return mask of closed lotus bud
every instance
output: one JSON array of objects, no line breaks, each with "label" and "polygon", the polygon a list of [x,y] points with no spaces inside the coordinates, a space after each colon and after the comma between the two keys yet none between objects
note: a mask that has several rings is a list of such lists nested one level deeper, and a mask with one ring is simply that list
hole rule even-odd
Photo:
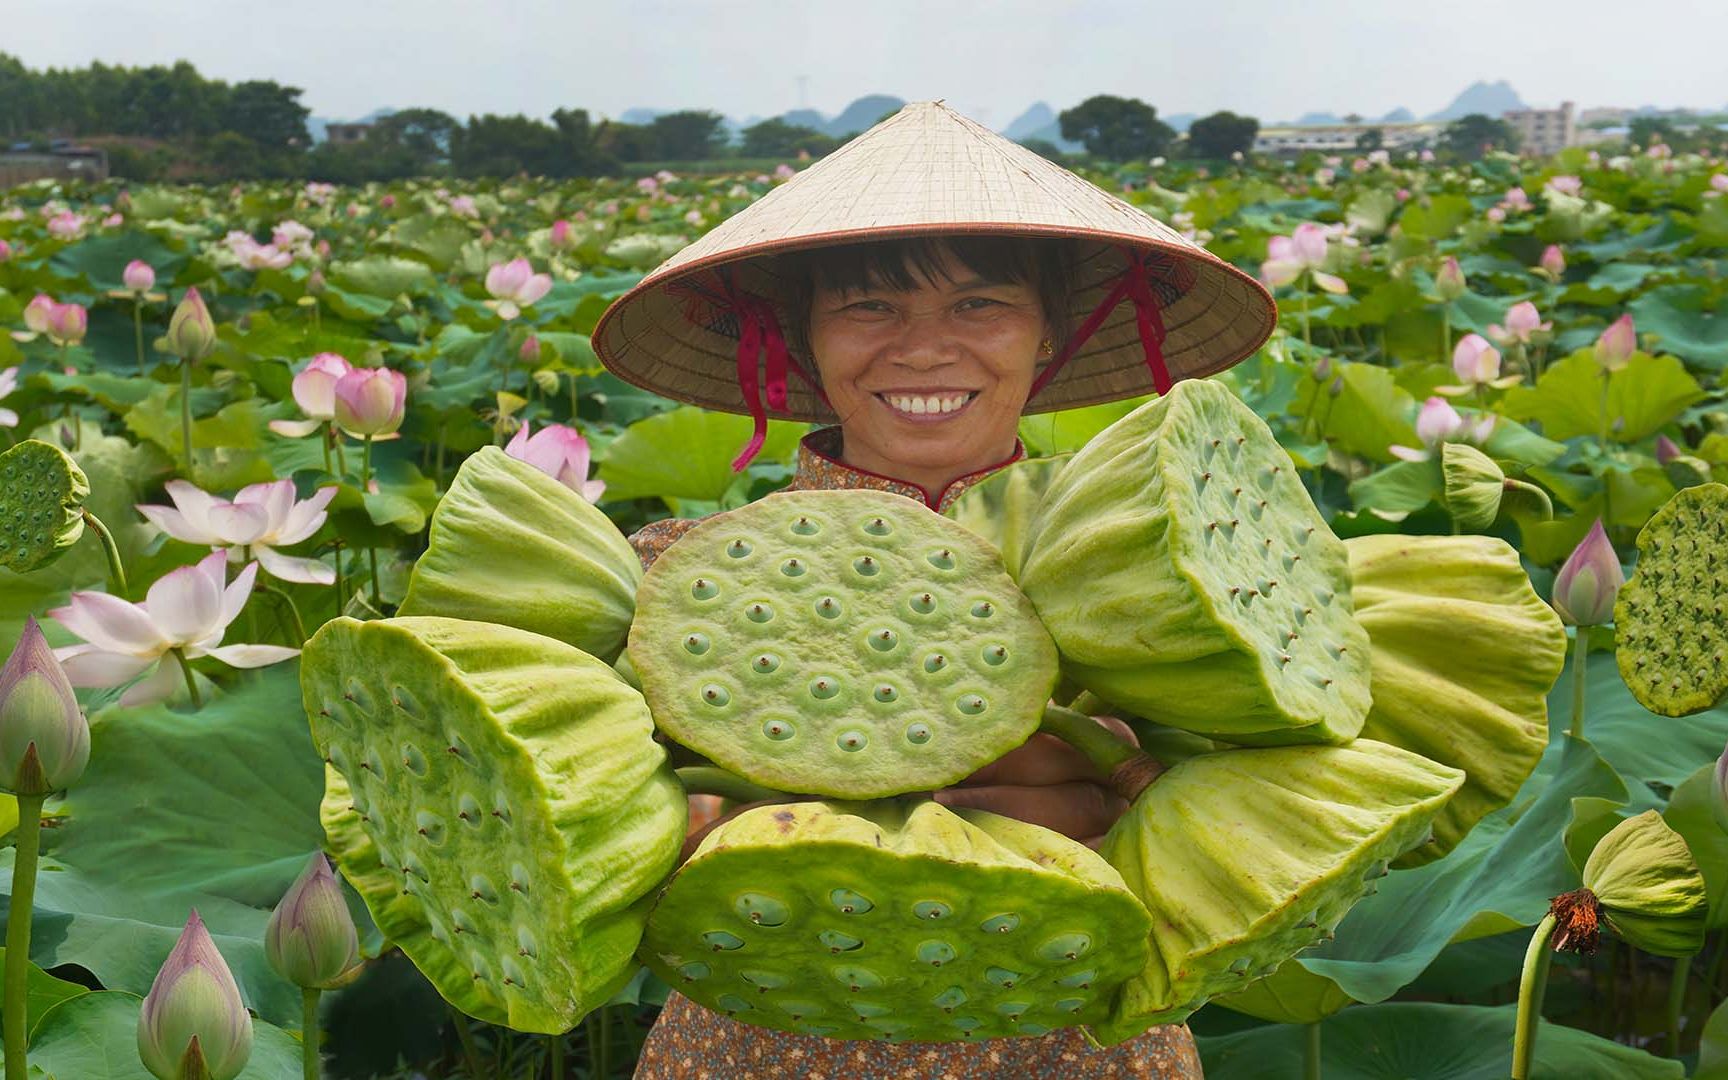
[{"label": "closed lotus bud", "polygon": [[44,334],[48,331],[50,318],[56,306],[55,301],[46,294],[38,293],[24,308],[22,316],[26,329],[34,333]]},{"label": "closed lotus bud", "polygon": [[529,364],[538,363],[540,354],[540,341],[536,335],[530,334],[525,338],[520,347],[519,352],[520,359]]},{"label": "closed lotus bud", "polygon": [[1659,465],[1666,465],[1675,458],[1681,455],[1683,451],[1671,438],[1664,434],[1658,434],[1655,443],[1654,455]]},{"label": "closed lotus bud", "polygon": [[1322,355],[1315,362],[1311,370],[1311,377],[1318,382],[1326,382],[1332,377],[1333,369],[1333,361],[1329,355]]},{"label": "closed lotus bud", "polygon": [[1618,557],[1599,518],[1589,532],[1563,564],[1553,585],[1553,605],[1566,624],[1577,626],[1595,626],[1611,621],[1616,596],[1625,579]]},{"label": "closed lotus bud", "polygon": [[34,617],[29,617],[17,645],[0,671],[0,788],[21,795],[42,795],[65,789],[80,778],[88,761],[90,742],[88,723],[81,712],[66,673],[47,642]]},{"label": "closed lotus bud", "polygon": [[189,288],[184,297],[171,316],[166,342],[169,351],[187,362],[196,362],[205,358],[214,350],[217,339],[215,324],[206,306],[196,288]]},{"label": "closed lotus bud", "polygon": [[151,266],[141,260],[134,259],[125,266],[122,275],[122,281],[127,289],[137,293],[146,292],[155,285],[155,272]]},{"label": "closed lotus bud", "polygon": [[1565,272],[1566,264],[1563,254],[1558,245],[1547,245],[1540,258],[1539,266],[1553,278],[1557,280]]},{"label": "closed lotus bud", "polygon": [[1340,374],[1333,380],[1328,388],[1329,397],[1336,398],[1341,395],[1344,385],[1344,377]]},{"label": "closed lotus bud", "polygon": [[306,292],[312,296],[322,296],[327,290],[327,281],[322,269],[314,269],[308,276],[306,283]]},{"label": "closed lotus bud", "polygon": [[1617,371],[1626,367],[1637,346],[1635,329],[1632,317],[1629,313],[1623,315],[1607,328],[1595,344],[1595,356],[1599,365],[1606,371]]},{"label": "closed lotus bud", "polygon": [[315,852],[273,912],[267,927],[265,941],[266,958],[274,971],[299,987],[324,989],[339,984],[358,962],[357,933],[338,882],[322,852]]},{"label": "closed lotus bud", "polygon": [[1464,294],[1466,287],[1465,277],[1455,257],[1447,256],[1435,278],[1435,292],[1441,299],[1449,302],[1457,299]]},{"label": "closed lotus bud", "polygon": [[138,1051],[143,1064],[159,1080],[232,1080],[242,1071],[252,1051],[253,1025],[233,977],[194,908],[177,943],[162,966],[142,1004],[137,1033]]},{"label": "closed lotus bud", "polygon": [[1708,909],[1705,882],[1687,842],[1667,824],[1657,811],[1649,810],[1620,822],[1595,845],[1581,873],[1584,890],[1596,900],[1602,919],[1623,940],[1642,951],[1661,956],[1678,957],[1691,956],[1702,948]]},{"label": "closed lotus bud", "polygon": [[340,427],[358,437],[394,433],[402,422],[405,406],[406,378],[396,371],[381,368],[357,368],[340,377],[334,387],[334,417]]},{"label": "closed lotus bud", "polygon": [[1506,478],[1500,467],[1483,452],[1467,444],[1447,442],[1441,445],[1441,459],[1444,482],[1442,502],[1462,530],[1479,531],[1488,528],[1498,515]]}]

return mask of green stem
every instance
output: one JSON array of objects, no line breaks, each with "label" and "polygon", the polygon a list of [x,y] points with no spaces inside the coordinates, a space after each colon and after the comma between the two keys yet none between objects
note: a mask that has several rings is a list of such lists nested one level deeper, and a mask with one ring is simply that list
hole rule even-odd
[{"label": "green stem", "polygon": [[1530,496],[1541,508],[1540,512],[1543,521],[1552,520],[1553,514],[1552,502],[1546,491],[1538,485],[1508,477],[1503,482],[1505,490],[1510,491],[1516,490]]},{"label": "green stem", "polygon": [[382,616],[382,608],[377,551],[377,546],[367,548],[371,582],[371,606]]},{"label": "green stem", "polygon": [[1527,950],[1521,974],[1511,1075],[1512,1080],[1530,1080],[1537,1030],[1549,971],[1553,955],[1549,941],[1556,925],[1556,918],[1551,912],[1538,923]]},{"label": "green stem", "polygon": [[343,436],[331,421],[330,435],[335,451],[337,470],[337,475],[345,481],[347,477]]},{"label": "green stem", "polygon": [[1309,314],[1309,273],[1304,273],[1302,279],[1302,320],[1303,338],[1305,345],[1311,345]]},{"label": "green stem", "polygon": [[169,650],[181,667],[187,688],[194,710],[200,709],[202,704],[200,695],[193,672],[183,650],[179,646]]},{"label": "green stem", "polygon": [[302,1038],[303,1050],[303,1080],[320,1080],[320,1064],[318,1007],[321,990],[315,988],[302,988],[303,1014]]},{"label": "green stem", "polygon": [[372,449],[373,439],[372,435],[366,435],[363,440],[363,452],[361,482],[360,486],[363,494],[369,493],[371,474]]},{"label": "green stem", "polygon": [[192,469],[192,429],[190,396],[192,388],[192,374],[190,361],[181,360],[181,419],[183,450],[188,474]]},{"label": "green stem", "polygon": [[1693,957],[1676,958],[1671,975],[1666,1011],[1667,1025],[1667,1056],[1677,1058],[1680,1054],[1680,1024],[1690,970]]},{"label": "green stem", "polygon": [[452,1021],[472,1078],[479,1080],[487,1074],[482,1066],[478,1047],[468,1024],[468,1017],[452,1006],[448,1006]]},{"label": "green stem", "polygon": [[674,771],[688,794],[714,795],[740,802],[753,802],[787,797],[785,793],[758,785],[721,768],[713,766],[686,766]]},{"label": "green stem", "polygon": [[118,549],[111,533],[93,512],[86,508],[81,508],[81,516],[84,524],[96,534],[103,546],[108,564],[111,586],[116,596],[125,598],[128,587],[126,578]]},{"label": "green stem", "polygon": [[1321,1025],[1320,1020],[1306,1024],[1306,1035],[1304,1053],[1304,1080],[1322,1080]]},{"label": "green stem", "polygon": [[1051,704],[1046,706],[1040,724],[1041,731],[1054,735],[1081,752],[1112,784],[1125,799],[1132,801],[1162,772],[1162,766],[1131,743],[1106,729],[1089,715]]},{"label": "green stem", "polygon": [[286,607],[292,620],[296,646],[303,644],[306,639],[306,634],[303,621],[293,600],[285,591],[260,581],[255,584],[255,590],[260,593],[270,595]]},{"label": "green stem", "polygon": [[1451,302],[1445,302],[1442,307],[1443,315],[1441,361],[1447,363],[1451,358],[1452,350],[1451,335]]},{"label": "green stem", "polygon": [[3,1028],[5,1080],[27,1080],[27,1010],[30,937],[39,850],[41,810],[46,795],[21,795],[16,796],[18,816],[11,897],[9,901],[4,970]]},{"label": "green stem", "polygon": [[560,1034],[548,1035],[550,1042],[550,1080],[564,1080],[565,1071],[564,1052],[564,1035]]},{"label": "green stem", "polygon": [[319,434],[322,446],[324,471],[330,474],[332,465],[331,444],[335,437],[333,427],[327,423],[320,429]]},{"label": "green stem", "polygon": [[135,344],[140,378],[147,376],[143,339],[142,324],[142,311],[143,301],[141,296],[135,298],[134,313]]},{"label": "green stem", "polygon": [[597,1010],[599,1036],[597,1053],[592,1074],[597,1080],[609,1080],[611,1075],[610,1064],[610,1007],[603,1006]]},{"label": "green stem", "polygon": [[1584,734],[1587,667],[1589,643],[1588,627],[1576,627],[1573,656],[1573,692],[1572,713],[1569,733],[1574,738],[1582,739]]}]

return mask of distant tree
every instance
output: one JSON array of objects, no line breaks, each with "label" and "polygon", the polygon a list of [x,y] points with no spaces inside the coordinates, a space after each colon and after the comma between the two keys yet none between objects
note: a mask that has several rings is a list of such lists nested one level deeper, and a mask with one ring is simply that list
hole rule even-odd
[{"label": "distant tree", "polygon": [[657,116],[649,126],[653,134],[658,157],[671,160],[703,160],[720,156],[730,141],[724,127],[724,116],[712,111],[686,110]]},{"label": "distant tree", "polygon": [[1113,161],[1145,159],[1162,154],[1175,134],[1174,130],[1158,119],[1155,108],[1141,100],[1108,95],[1096,95],[1059,114],[1060,133],[1065,140],[1082,142],[1090,154]]},{"label": "distant tree", "polygon": [[1360,124],[1364,118],[1359,114],[1353,112],[1345,115],[1342,119],[1344,123],[1352,125]]},{"label": "distant tree", "polygon": [[657,157],[657,142],[653,132],[647,125],[635,125],[603,120],[596,128],[594,135],[596,145],[600,152],[618,161],[629,163],[653,160]]},{"label": "distant tree", "polygon": [[455,118],[441,111],[427,108],[412,108],[395,112],[376,121],[366,140],[400,152],[412,171],[409,175],[428,174],[449,163],[453,137],[460,124]]},{"label": "distant tree", "polygon": [[1503,120],[1474,112],[1450,123],[1441,135],[1441,146],[1465,160],[1478,160],[1488,148],[1515,152],[1519,147],[1519,139],[1516,132]]},{"label": "distant tree", "polygon": [[1676,133],[1674,125],[1669,118],[1657,116],[1641,116],[1631,119],[1628,128],[1628,141],[1644,148],[1658,141],[1674,145]]},{"label": "distant tree", "polygon": [[305,124],[310,110],[298,102],[301,89],[281,86],[275,82],[254,80],[240,83],[230,89],[219,111],[218,119],[223,129],[245,136],[265,151],[309,147],[310,139]]},{"label": "distant tree", "polygon": [[460,177],[507,177],[522,173],[533,175],[554,175],[560,158],[560,139],[557,130],[541,121],[523,116],[488,115],[470,117],[466,125],[453,133],[451,153],[453,171]]},{"label": "distant tree", "polygon": [[1374,127],[1361,132],[1355,140],[1355,148],[1361,152],[1371,152],[1382,148],[1384,140],[1383,129]]},{"label": "distant tree", "polygon": [[1066,156],[1057,145],[1047,140],[1032,138],[1021,141],[1020,145],[1046,159],[1060,164],[1066,161]]},{"label": "distant tree", "polygon": [[257,175],[259,146],[252,138],[233,131],[222,131],[203,143],[203,164],[219,178],[231,179]]},{"label": "distant tree", "polygon": [[1258,120],[1226,111],[1220,111],[1193,121],[1188,130],[1189,153],[1194,157],[1214,159],[1228,158],[1235,152],[1247,153],[1251,149],[1259,128]]},{"label": "distant tree", "polygon": [[796,156],[800,151],[806,151],[814,158],[832,150],[837,142],[832,137],[803,125],[790,124],[779,118],[770,118],[742,130],[742,156],[756,158]]}]

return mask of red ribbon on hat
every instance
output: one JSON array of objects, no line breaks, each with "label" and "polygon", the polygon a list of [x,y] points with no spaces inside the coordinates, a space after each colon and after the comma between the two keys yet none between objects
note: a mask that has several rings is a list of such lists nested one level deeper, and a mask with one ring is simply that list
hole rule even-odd
[{"label": "red ribbon on hat", "polygon": [[738,320],[739,342],[736,353],[736,373],[740,391],[753,422],[752,437],[730,465],[734,472],[742,471],[764,446],[767,430],[767,413],[757,378],[759,362],[763,362],[767,408],[783,411],[788,407],[787,376],[789,370],[797,373],[826,406],[828,401],[821,387],[790,354],[773,305],[761,297],[737,287],[728,268],[721,268],[716,275],[720,283],[720,295],[709,297],[719,306],[731,311]]},{"label": "red ribbon on hat", "polygon": [[1146,264],[1140,253],[1127,245],[1120,249],[1128,264],[1107,294],[1065,344],[1062,350],[1036,379],[1028,395],[1028,400],[1036,396],[1099,328],[1124,298],[1129,299],[1134,305],[1138,333],[1147,366],[1158,394],[1167,393],[1173,384],[1162,351],[1166,334],[1158,304],[1152,292]]}]

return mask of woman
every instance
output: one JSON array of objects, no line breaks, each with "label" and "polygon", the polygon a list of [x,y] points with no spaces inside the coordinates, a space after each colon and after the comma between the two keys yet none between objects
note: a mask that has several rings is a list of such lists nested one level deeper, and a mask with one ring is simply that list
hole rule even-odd
[{"label": "woman", "polygon": [[[610,309],[593,335],[601,361],[626,380],[680,401],[752,415],[756,433],[734,464],[740,469],[762,446],[768,416],[830,422],[801,443],[794,488],[871,488],[899,493],[941,511],[971,485],[1025,455],[1015,432],[1021,415],[1166,390],[1174,378],[1209,375],[1249,356],[1270,332],[1275,316],[1270,296],[1252,278],[1206,253],[1136,209],[938,104],[911,104],[671,258]],[[638,1079],[706,1077],[1199,1077],[1199,1061],[1186,1026],[1163,1026],[1110,1050],[1090,1049],[1078,1031],[968,1044],[877,1044],[787,1034],[733,1022],[674,994],[645,1045]],[[1125,808],[1081,756],[1050,736],[1038,736],[936,799],[1025,819],[1094,843]],[[648,564],[694,522],[654,522],[631,539]]]}]

